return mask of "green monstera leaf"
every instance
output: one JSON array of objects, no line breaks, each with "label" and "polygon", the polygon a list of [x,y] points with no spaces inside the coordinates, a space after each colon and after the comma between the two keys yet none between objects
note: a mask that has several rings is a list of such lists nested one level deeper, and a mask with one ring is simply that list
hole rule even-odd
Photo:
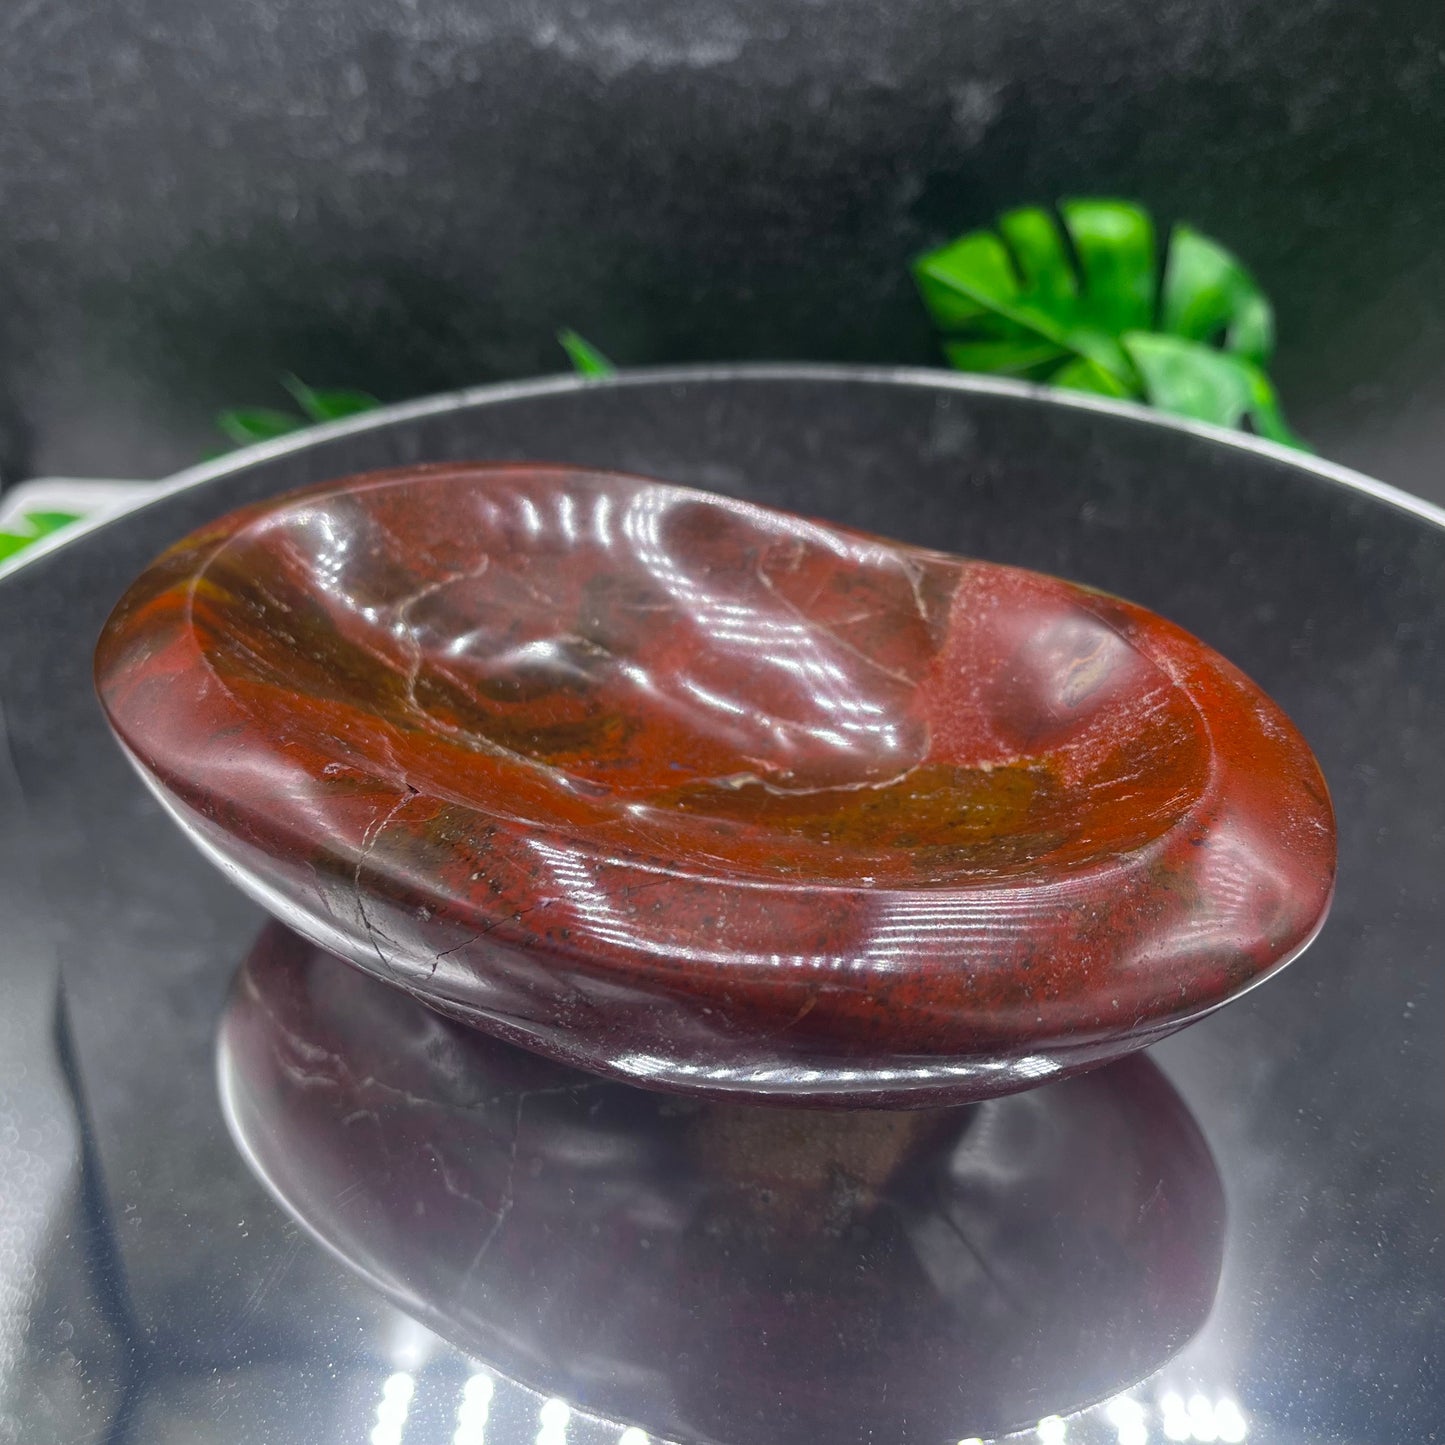
[{"label": "green monstera leaf", "polygon": [[1119,200],[1083,199],[1062,202],[1056,212],[1033,206],[1001,215],[994,230],[973,231],[921,257],[914,265],[915,282],[941,336],[945,357],[956,370],[1017,376],[1114,397],[1140,399],[1168,412],[1227,426],[1248,426],[1264,437],[1301,446],[1284,421],[1273,387],[1263,369],[1273,345],[1273,309],[1248,272],[1227,249],[1184,224],[1162,238],[1146,210]]}]

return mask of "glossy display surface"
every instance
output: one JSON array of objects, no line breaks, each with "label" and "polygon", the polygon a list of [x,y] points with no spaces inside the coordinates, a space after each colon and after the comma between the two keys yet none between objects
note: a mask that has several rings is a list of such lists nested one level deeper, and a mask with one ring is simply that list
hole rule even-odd
[{"label": "glossy display surface", "polygon": [[1303,947],[1321,922],[1334,879],[1334,821],[1315,759],[1281,711],[1219,655],[1146,609],[1039,574],[924,550],[723,497],[626,476],[560,468],[444,465],[349,479],[227,517],[172,549],[126,593],[97,652],[97,686],[116,732],[185,828],[259,899],[314,939],[455,1015],[572,1063],[665,1087],[819,1101],[924,1102],[995,1095],[1135,1048],[1226,1001]]},{"label": "glossy display surface", "polygon": [[672,1098],[570,1071],[441,1018],[271,924],[239,974],[220,1029],[221,1089],[230,1125],[252,1165],[294,1215],[364,1277],[489,1367],[582,1409],[669,1439],[767,1445],[945,1442],[1019,1426],[1124,1389],[1169,1359],[1206,1319],[1218,1280],[1225,1201],[1209,1151],[1180,1099],[1155,1066],[1139,1058],[1017,1096],[962,1108],[821,1113]]},{"label": "glossy display surface", "polygon": [[[1429,1445],[1445,1417],[1445,1252],[1439,1245],[1445,1133],[1445,812],[1445,588],[1445,519],[1313,459],[1203,437],[1153,418],[943,375],[747,369],[719,374],[626,375],[614,385],[550,383],[453,399],[252,455],[0,582],[0,1195],[0,1440],[16,1445],[368,1445],[374,1432],[419,1445],[642,1445],[638,1436],[513,1384],[406,1314],[307,1236],[256,1180],[225,1125],[215,1085],[216,1027],[265,913],[193,848],[116,748],[92,689],[94,643],[117,596],[165,547],[232,510],[330,477],[439,457],[545,458],[646,473],[906,540],[1064,576],[1137,600],[1230,657],[1283,706],[1317,754],[1338,812],[1340,867],[1329,923],[1302,963],[1148,1051],[1207,1140],[1227,1201],[1218,1295],[1201,1330],[1153,1375],[1109,1402],[1072,1414],[1068,1378],[1040,1355],[1040,1417],[1016,1445],[1194,1442],[1198,1445]],[[1063,1302],[1095,1287],[1121,1338],[1157,1314],[1098,1283],[1109,1243],[1077,1231],[1041,1281]],[[719,1359],[715,1392],[753,1389]],[[1092,1337],[1104,1376],[1117,1337]],[[1008,1231],[1008,1216],[983,1213],[989,1230]]]}]

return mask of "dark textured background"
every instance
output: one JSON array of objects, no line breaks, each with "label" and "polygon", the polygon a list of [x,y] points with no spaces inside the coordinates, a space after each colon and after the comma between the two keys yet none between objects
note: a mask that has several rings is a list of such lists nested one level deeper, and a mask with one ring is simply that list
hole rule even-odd
[{"label": "dark textured background", "polygon": [[926,361],[930,341],[904,271],[910,255],[1015,203],[1088,192],[1139,197],[1163,218],[1188,218],[1244,255],[1278,303],[1283,342],[1276,370],[1293,418],[1326,454],[1444,500],[1445,387],[1445,6],[1430,0],[1036,0],[229,0],[14,0],[0,11],[0,459],[7,480],[28,473],[160,475],[215,445],[208,417],[223,404],[280,402],[273,377],[289,367],[318,384],[360,384],[388,399],[561,367],[552,332],[571,323],[625,363],[748,358]]}]

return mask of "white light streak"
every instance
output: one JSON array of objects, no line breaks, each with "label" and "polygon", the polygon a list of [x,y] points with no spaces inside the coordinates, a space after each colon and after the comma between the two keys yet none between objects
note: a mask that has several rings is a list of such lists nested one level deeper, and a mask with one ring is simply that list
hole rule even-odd
[{"label": "white light streak", "polygon": [[461,1400],[458,1407],[456,1429],[452,1439],[452,1445],[483,1445],[486,1427],[495,1386],[491,1376],[479,1373],[470,1377],[463,1388]]},{"label": "white light streak", "polygon": [[375,1424],[368,1437],[370,1445],[401,1445],[407,1417],[416,1387],[415,1379],[408,1371],[397,1371],[387,1377],[382,1386],[381,1395],[375,1410]]},{"label": "white light streak", "polygon": [[554,1397],[545,1401],[539,1409],[540,1428],[536,1438],[536,1445],[565,1445],[567,1424],[571,1415],[571,1408],[565,1401]]}]

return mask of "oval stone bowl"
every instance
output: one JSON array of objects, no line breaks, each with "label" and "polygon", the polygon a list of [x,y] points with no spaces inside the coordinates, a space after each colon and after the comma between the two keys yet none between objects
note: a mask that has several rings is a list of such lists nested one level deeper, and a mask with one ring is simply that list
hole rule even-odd
[{"label": "oval stone bowl", "polygon": [[1279,708],[1231,664],[1176,626],[1132,603],[1034,572],[930,551],[737,500],[628,475],[549,465],[448,463],[349,477],[232,513],[174,546],[133,584],[105,626],[96,657],[96,685],[113,729],[146,781],[191,837],[249,893],[308,938],[450,1015],[567,1063],[652,1086],[797,1104],[919,1105],[1003,1094],[1125,1054],[1211,1012],[1299,953],[1319,929],[1332,892],[1336,835],[1326,788],[1310,750]]}]

